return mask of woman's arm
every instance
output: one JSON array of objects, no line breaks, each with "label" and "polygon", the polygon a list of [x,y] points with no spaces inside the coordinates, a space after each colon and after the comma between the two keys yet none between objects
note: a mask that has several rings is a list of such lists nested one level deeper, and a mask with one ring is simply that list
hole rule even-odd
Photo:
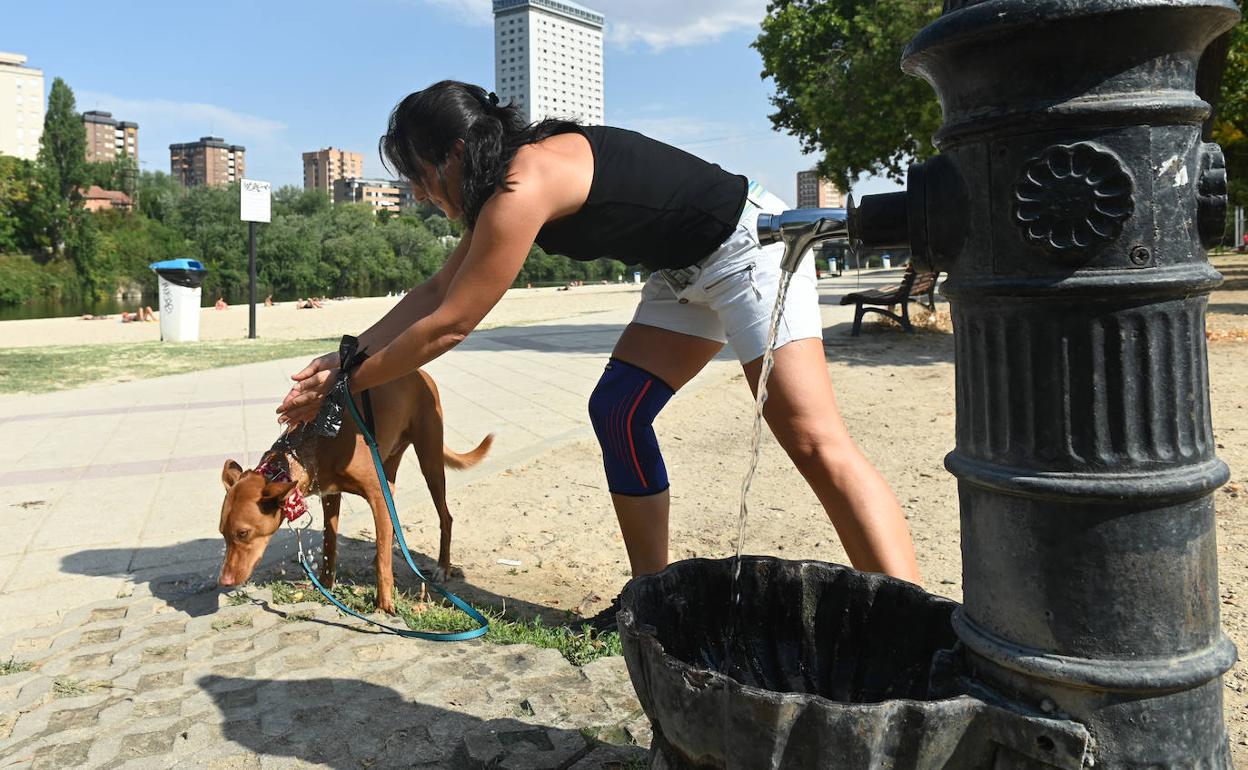
[{"label": "woman's arm", "polygon": [[435,310],[418,320],[360,366],[352,379],[352,388],[356,393],[394,380],[426,364],[463,341],[497,303],[515,280],[541,227],[551,215],[550,202],[533,186],[525,185],[506,193],[494,195],[483,208],[462,263],[450,277],[445,294]]},{"label": "woman's arm", "polygon": [[[372,355],[360,365],[352,379],[352,391],[358,392],[389,382],[415,370],[458,344],[481,322],[515,280],[541,227],[552,215],[551,203],[536,186],[522,185],[518,189],[492,197],[482,209],[475,229],[458,265],[447,264],[439,273],[438,285],[446,287],[436,308],[417,320],[380,349],[371,348]],[[297,382],[278,410],[282,421],[299,422],[313,418],[325,393],[332,384],[333,370],[325,370]],[[372,339],[380,339],[385,331],[379,330]]]},{"label": "woman's arm", "polygon": [[469,230],[463,236],[442,267],[436,274],[412,290],[405,296],[375,324],[359,336],[361,350],[372,352],[380,350],[391,343],[398,335],[422,318],[436,310],[445,297],[450,284],[462,264],[471,245],[472,234]]}]

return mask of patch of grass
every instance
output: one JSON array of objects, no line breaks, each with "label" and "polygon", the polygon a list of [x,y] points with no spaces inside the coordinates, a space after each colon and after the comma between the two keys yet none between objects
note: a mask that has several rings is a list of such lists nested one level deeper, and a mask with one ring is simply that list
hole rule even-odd
[{"label": "patch of grass", "polygon": [[227,594],[227,602],[229,606],[239,606],[252,603],[253,599],[245,591],[235,591]]},{"label": "patch of grass", "polygon": [[[488,608],[476,607],[490,621],[490,629],[483,639],[498,644],[528,644],[541,648],[557,649],[569,662],[579,666],[599,658],[623,654],[619,633],[599,634],[587,625],[576,628],[546,625],[540,617],[514,620],[506,617],[504,612]],[[445,602],[421,602],[418,597],[403,591],[396,591],[394,596],[396,612],[405,625],[412,630],[435,632],[458,632],[472,629],[477,625],[461,611]],[[376,611],[376,590],[374,586],[339,582],[332,591],[335,597],[353,611],[367,614]],[[307,583],[296,584],[290,581],[274,581],[258,587],[270,590],[275,604],[287,604],[304,601],[328,602]]]},{"label": "patch of grass", "polygon": [[222,632],[233,628],[242,627],[250,627],[253,623],[251,615],[237,615],[237,616],[222,618],[217,620],[212,623],[212,627],[215,631]]},{"label": "patch of grass", "polygon": [[336,347],[338,340],[326,338],[301,340],[221,340],[190,343],[169,343],[153,342],[18,348],[0,348],[0,393],[37,393],[68,389],[95,383],[142,379],[214,368],[322,353]]},{"label": "patch of grass", "polygon": [[62,677],[54,680],[52,690],[53,698],[64,698],[75,697],[87,694],[110,686],[104,682],[79,680],[67,677]]},{"label": "patch of grass", "polygon": [[287,613],[284,617],[284,622],[301,622],[313,620],[314,615],[311,611],[301,611],[299,612],[295,612]]},{"label": "patch of grass", "polygon": [[0,676],[3,676],[30,670],[34,667],[34,663],[23,661],[17,661],[13,656],[7,661],[0,661]]}]

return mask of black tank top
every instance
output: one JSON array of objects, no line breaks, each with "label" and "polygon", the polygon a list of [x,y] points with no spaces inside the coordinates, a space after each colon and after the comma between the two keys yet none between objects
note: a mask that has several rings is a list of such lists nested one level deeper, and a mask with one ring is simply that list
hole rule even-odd
[{"label": "black tank top", "polygon": [[610,257],[628,264],[641,264],[652,270],[686,268],[714,252],[735,229],[745,204],[748,180],[685,152],[632,131],[604,126],[581,126],[575,128],[589,140],[594,156],[594,176],[586,202],[577,213],[546,223],[535,240],[544,251],[584,261]]}]

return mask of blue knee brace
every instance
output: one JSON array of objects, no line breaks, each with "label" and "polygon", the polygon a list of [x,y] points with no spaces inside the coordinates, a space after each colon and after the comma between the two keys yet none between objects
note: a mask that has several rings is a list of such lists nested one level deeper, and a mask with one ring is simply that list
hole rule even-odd
[{"label": "blue knee brace", "polygon": [[667,489],[669,484],[666,470],[652,424],[655,417],[675,393],[667,384],[642,369],[612,358],[589,400],[589,414],[602,449],[609,491],[617,494],[639,496],[657,494]]}]

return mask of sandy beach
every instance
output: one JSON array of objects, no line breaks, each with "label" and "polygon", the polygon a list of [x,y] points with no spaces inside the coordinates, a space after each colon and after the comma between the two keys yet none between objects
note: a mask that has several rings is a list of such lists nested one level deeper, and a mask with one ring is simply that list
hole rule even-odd
[{"label": "sandy beach", "polygon": [[[399,301],[399,297],[372,297],[328,301],[320,309],[296,309],[294,302],[279,303],[271,307],[257,306],[257,337],[265,339],[312,339],[361,333]],[[508,291],[504,298],[485,319],[481,328],[527,324],[634,305],[641,287],[633,284],[579,286],[566,290],[554,288],[515,289]],[[79,317],[32,319],[0,322],[0,347],[19,347],[155,341],[160,339],[159,323],[122,323],[118,315],[88,322]],[[200,339],[205,340],[246,339],[249,326],[249,307],[242,303],[220,311],[207,307],[200,311]]]}]

